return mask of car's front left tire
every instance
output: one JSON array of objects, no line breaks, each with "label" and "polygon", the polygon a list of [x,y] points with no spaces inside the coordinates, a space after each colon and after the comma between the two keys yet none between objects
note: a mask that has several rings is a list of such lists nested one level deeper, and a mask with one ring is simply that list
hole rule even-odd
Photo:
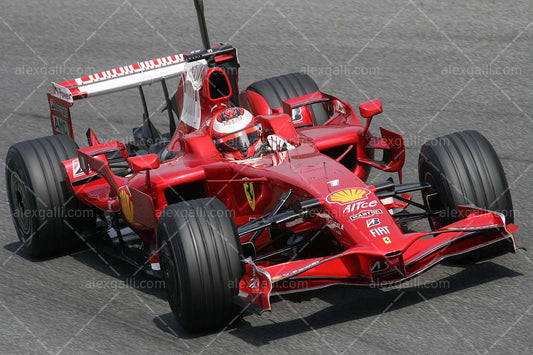
[{"label": "car's front left tire", "polygon": [[[420,152],[418,164],[420,182],[429,182],[433,188],[421,192],[426,206],[433,204],[434,215],[429,217],[429,222],[433,230],[459,220],[458,205],[473,205],[481,208],[498,212],[504,215],[507,223],[512,223],[514,219],[514,211],[509,188],[502,165],[494,149],[488,140],[480,133],[476,131],[461,131],[430,140],[423,145]],[[455,261],[463,262],[474,259],[493,257],[514,250],[512,240],[506,239],[463,257],[456,257]]]}]

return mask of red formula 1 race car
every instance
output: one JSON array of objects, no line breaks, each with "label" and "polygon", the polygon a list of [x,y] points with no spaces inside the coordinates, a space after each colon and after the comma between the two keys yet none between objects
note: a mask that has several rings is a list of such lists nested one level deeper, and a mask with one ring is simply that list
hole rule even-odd
[{"label": "red formula 1 race car", "polygon": [[[311,78],[299,72],[257,81],[239,93],[237,78],[238,63],[236,50],[230,45],[209,46],[201,2],[196,1],[205,49],[152,60],[56,84],[48,97],[54,135],[15,144],[9,150],[6,161],[7,192],[16,230],[29,255],[39,257],[71,250],[95,236],[103,239],[124,259],[164,278],[171,309],[184,328],[194,331],[221,328],[245,309],[270,310],[270,295],[312,290],[334,285],[381,286],[408,280],[447,258],[489,257],[515,251],[513,210],[509,189],[500,161],[490,143],[477,131],[459,132],[431,140],[422,146],[418,163],[419,182],[403,183],[401,171],[406,153],[402,136],[382,127],[378,137],[368,131],[373,117],[383,112],[381,102],[373,99],[358,106],[363,125],[349,103],[320,91]],[[76,100],[138,87],[145,110],[143,124],[133,130],[134,141],[101,143],[92,130],[87,131],[89,146],[80,149],[73,139],[70,109]],[[165,91],[170,131],[162,135],[150,121],[142,87],[159,81]],[[398,183],[391,178],[371,186],[365,182],[371,168],[398,173]],[[409,221],[428,218],[430,231],[413,231],[405,227]],[[174,95],[168,96],[167,78],[181,78]],[[421,202],[414,201],[412,192],[420,192]]]}]

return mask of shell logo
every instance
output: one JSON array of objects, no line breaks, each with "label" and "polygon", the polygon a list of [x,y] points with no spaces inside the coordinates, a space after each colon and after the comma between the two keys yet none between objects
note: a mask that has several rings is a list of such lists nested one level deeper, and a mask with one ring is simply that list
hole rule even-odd
[{"label": "shell logo", "polygon": [[119,191],[119,198],[122,211],[124,218],[129,222],[135,225],[140,225],[139,223],[135,222],[134,217],[134,209],[133,202],[131,198],[131,196],[127,188],[124,188]]},{"label": "shell logo", "polygon": [[370,192],[368,189],[362,188],[349,188],[347,189],[339,190],[334,192],[330,194],[326,197],[327,202],[332,203],[337,203],[342,205],[346,204],[362,199],[367,199]]}]

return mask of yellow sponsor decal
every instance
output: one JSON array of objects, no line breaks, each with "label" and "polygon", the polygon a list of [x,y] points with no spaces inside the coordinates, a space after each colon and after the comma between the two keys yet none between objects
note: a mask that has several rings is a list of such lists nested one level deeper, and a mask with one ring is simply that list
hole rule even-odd
[{"label": "yellow sponsor decal", "polygon": [[134,209],[133,202],[131,198],[131,196],[127,188],[124,188],[119,191],[119,197],[122,213],[125,219],[129,222],[135,225],[139,225],[139,223],[135,222],[134,217]]},{"label": "yellow sponsor decal", "polygon": [[338,203],[342,205],[346,204],[362,199],[367,199],[370,192],[368,189],[362,188],[349,188],[347,189],[339,190],[332,193],[327,196],[326,199],[329,203]]},{"label": "yellow sponsor decal", "polygon": [[248,202],[253,212],[254,210],[255,212],[255,194],[253,184],[252,182],[244,182],[243,185],[245,194]]},{"label": "yellow sponsor decal", "polygon": [[391,240],[389,237],[384,237],[382,238],[385,244],[391,244],[392,241]]}]

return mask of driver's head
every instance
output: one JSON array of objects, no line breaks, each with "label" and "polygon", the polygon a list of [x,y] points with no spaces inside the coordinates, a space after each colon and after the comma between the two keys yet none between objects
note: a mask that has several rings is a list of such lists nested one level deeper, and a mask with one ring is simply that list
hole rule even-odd
[{"label": "driver's head", "polygon": [[250,157],[254,155],[261,143],[260,134],[261,136],[261,126],[257,124],[254,116],[248,111],[239,107],[228,108],[216,115],[213,124],[213,139],[215,144],[220,152],[235,159],[242,159]]}]

